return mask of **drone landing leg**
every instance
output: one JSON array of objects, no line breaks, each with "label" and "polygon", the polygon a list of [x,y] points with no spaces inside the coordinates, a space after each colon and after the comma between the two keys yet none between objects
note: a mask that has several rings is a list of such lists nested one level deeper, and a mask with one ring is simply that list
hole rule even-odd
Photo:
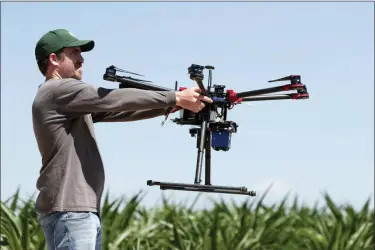
[{"label": "drone landing leg", "polygon": [[[197,142],[198,143],[199,142],[198,148],[198,152],[196,168],[195,180],[194,183],[196,184],[200,184],[201,182],[201,175],[203,159],[204,150],[206,145],[206,137],[207,125],[207,121],[204,121],[203,120],[201,128],[202,127],[201,131],[198,131]],[[200,137],[199,135],[200,133]]]},{"label": "drone landing leg", "polygon": [[206,136],[205,153],[205,185],[211,185],[211,149],[210,145],[211,137],[211,133],[208,129],[206,132]]}]

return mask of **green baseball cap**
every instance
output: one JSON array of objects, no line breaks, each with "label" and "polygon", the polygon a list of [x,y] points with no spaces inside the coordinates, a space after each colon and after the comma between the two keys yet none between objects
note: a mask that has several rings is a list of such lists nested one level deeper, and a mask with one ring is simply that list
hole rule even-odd
[{"label": "green baseball cap", "polygon": [[67,47],[80,47],[82,52],[91,51],[94,47],[95,43],[91,40],[80,40],[76,37],[69,31],[65,29],[57,29],[48,32],[42,36],[36,45],[35,50],[35,55],[37,61],[47,58],[50,54]]}]

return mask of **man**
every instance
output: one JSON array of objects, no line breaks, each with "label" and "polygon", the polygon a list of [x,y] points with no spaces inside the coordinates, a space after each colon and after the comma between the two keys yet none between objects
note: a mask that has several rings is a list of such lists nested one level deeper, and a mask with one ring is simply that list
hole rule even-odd
[{"label": "man", "polygon": [[198,112],[205,106],[204,102],[212,103],[210,98],[200,95],[198,88],[189,88],[183,91],[150,91],[135,89],[113,89],[97,88],[87,83],[82,80],[82,67],[84,60],[81,53],[91,51],[94,47],[94,40],[79,40],[64,28],[47,32],[38,42],[35,49],[35,55],[40,70],[46,81],[39,86],[32,107],[32,112],[34,131],[42,159],[42,165],[37,183],[37,187],[40,192],[37,198],[35,207],[40,225],[43,230],[47,242],[48,250],[56,249],[93,250],[101,249],[101,235],[100,204],[104,183],[104,171],[103,164],[96,141],[93,126],[94,122],[125,122],[151,118],[164,115],[167,109],[176,106],[193,111]]}]

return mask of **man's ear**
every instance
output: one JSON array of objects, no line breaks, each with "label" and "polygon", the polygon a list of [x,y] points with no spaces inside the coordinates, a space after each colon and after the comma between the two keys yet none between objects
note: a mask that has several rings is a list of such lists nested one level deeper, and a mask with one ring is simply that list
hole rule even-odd
[{"label": "man's ear", "polygon": [[59,60],[56,54],[55,53],[51,53],[49,56],[49,60],[50,64],[52,64],[54,66],[58,66],[59,62]]}]

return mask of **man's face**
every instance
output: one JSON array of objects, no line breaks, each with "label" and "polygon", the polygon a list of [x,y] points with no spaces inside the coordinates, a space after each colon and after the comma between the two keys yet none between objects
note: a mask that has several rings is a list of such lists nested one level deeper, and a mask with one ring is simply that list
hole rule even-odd
[{"label": "man's face", "polygon": [[81,49],[78,47],[72,47],[70,48],[64,48],[63,53],[61,60],[57,60],[56,67],[57,65],[56,70],[62,78],[73,78],[79,80],[83,79],[82,78],[82,67],[84,60],[82,56],[81,55]]}]

